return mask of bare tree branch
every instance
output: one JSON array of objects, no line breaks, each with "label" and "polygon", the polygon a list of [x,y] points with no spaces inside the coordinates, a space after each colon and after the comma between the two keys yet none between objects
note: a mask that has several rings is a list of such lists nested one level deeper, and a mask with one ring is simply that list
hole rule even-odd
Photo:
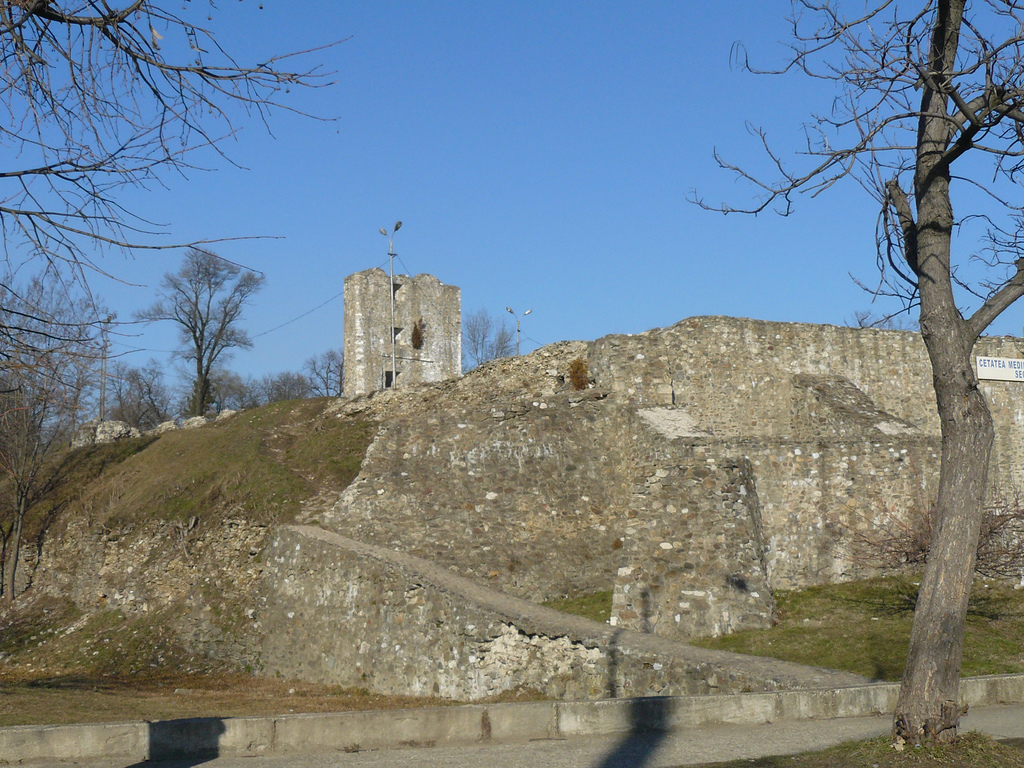
[{"label": "bare tree branch", "polygon": [[194,364],[195,374],[192,397],[188,407],[191,415],[203,415],[212,402],[211,375],[217,364],[225,360],[232,349],[252,347],[252,343],[247,333],[239,324],[243,309],[262,286],[264,278],[251,271],[246,271],[208,251],[189,249],[180,271],[164,275],[159,300],[147,309],[136,313],[136,318],[145,322],[170,321],[177,325],[182,348],[178,355]]},{"label": "bare tree branch", "polygon": [[[69,265],[75,274],[94,267],[94,245],[127,249],[182,246],[152,242],[160,230],[116,201],[119,190],[156,181],[163,171],[186,172],[193,167],[186,158],[199,148],[213,147],[236,132],[231,113],[235,106],[265,122],[272,108],[288,109],[282,99],[292,87],[318,87],[329,84],[329,76],[317,67],[291,68],[291,61],[312,51],[273,57],[262,62],[243,65],[218,45],[212,32],[171,10],[169,3],[133,0],[120,3],[47,0],[1,0],[0,5],[0,144],[9,163],[0,173],[0,231],[6,256],[30,254],[50,265]],[[185,6],[191,14],[202,13],[202,2]]]}]

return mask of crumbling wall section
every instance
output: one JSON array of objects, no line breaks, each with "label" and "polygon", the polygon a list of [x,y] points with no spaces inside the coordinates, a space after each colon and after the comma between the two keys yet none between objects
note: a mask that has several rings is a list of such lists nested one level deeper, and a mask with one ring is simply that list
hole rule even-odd
[{"label": "crumbling wall section", "polygon": [[619,696],[678,695],[854,685],[863,680],[853,675],[696,648],[562,614],[498,593],[412,556],[362,544],[328,532],[302,527],[278,528],[268,548],[260,621],[265,633],[261,661],[266,672],[370,689],[377,692],[440,696],[474,701],[507,691],[532,690],[557,699],[595,699]]},{"label": "crumbling wall section", "polygon": [[458,287],[445,284],[430,274],[390,276],[381,269],[375,268],[349,275],[345,280],[344,391],[348,396],[357,396],[389,388],[396,384],[398,388],[460,376],[461,371],[461,293]]}]

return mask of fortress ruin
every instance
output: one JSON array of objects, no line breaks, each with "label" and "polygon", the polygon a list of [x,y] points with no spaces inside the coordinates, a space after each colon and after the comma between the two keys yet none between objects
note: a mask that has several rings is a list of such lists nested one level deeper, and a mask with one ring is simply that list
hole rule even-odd
[{"label": "fortress ruin", "polygon": [[395,275],[393,281],[382,269],[374,268],[347,276],[344,287],[344,393],[355,396],[390,388],[439,381],[461,374],[461,296],[459,287],[444,284],[432,275]]},{"label": "fortress ruin", "polygon": [[[380,418],[380,429],[357,478],[334,508],[319,516],[320,526],[352,540],[416,556],[484,587],[535,602],[613,589],[612,626],[675,641],[771,625],[775,614],[774,591],[869,576],[879,569],[857,554],[858,535],[900,521],[914,525],[929,510],[935,490],[940,452],[939,426],[925,346],[917,333],[768,322],[724,317],[694,317],[666,329],[547,346],[527,356],[492,361],[458,379],[374,398],[345,398],[340,411]],[[420,658],[407,658],[410,642],[435,630],[417,623],[441,597],[420,604],[426,580],[411,576],[382,598],[360,577],[361,568],[347,568],[332,596],[309,593],[301,642],[283,635],[274,642],[290,654],[275,667],[284,674],[313,669],[321,679],[350,685],[355,668],[372,681],[380,670],[381,690],[450,691],[469,697],[494,693],[476,688],[462,653],[442,644]],[[992,497],[1014,493],[1024,479],[1024,385],[1010,381],[982,381],[997,429],[991,476]],[[482,666],[513,635],[540,652],[548,647],[517,623],[475,615],[459,641]],[[346,638],[344,659],[310,639],[329,633],[316,616],[338,625],[369,628]],[[975,350],[978,356],[1024,358],[1024,340],[983,337]],[[568,365],[577,357],[586,360],[594,386],[575,392],[567,382]],[[288,602],[296,601],[305,556],[289,561]],[[396,665],[415,672],[415,678],[396,680]],[[388,615],[403,615],[403,630],[396,634]],[[376,636],[387,626],[389,646]],[[384,647],[404,649],[398,658]]]},{"label": "fortress ruin", "polygon": [[[935,495],[941,442],[928,358],[919,333],[696,316],[646,333],[555,343],[527,355],[489,361],[463,376],[352,396],[355,385],[322,416],[372,421],[377,429],[357,477],[340,495],[310,499],[296,525],[265,526],[243,516],[201,533],[210,582],[230,584],[252,597],[234,635],[215,627],[204,590],[191,589],[176,632],[213,657],[237,659],[265,673],[392,693],[480,699],[523,687],[564,699],[736,692],[853,685],[857,676],[695,648],[687,640],[773,624],[776,591],[875,575],[881,568],[857,550],[865,536],[884,534],[888,525],[920,525]],[[155,565],[149,553],[168,550],[176,530],[168,524],[119,536],[91,533],[84,515],[64,535],[48,538],[31,579],[85,607],[100,593],[125,612],[157,610],[184,581]],[[990,474],[990,499],[1013,498],[1024,480],[1024,378],[1024,338],[980,338],[974,354],[1007,379],[980,381],[997,430]],[[541,607],[548,600],[612,592],[611,626]],[[587,362],[591,387],[575,391],[567,372],[578,359]],[[366,278],[389,289],[389,278],[378,269]]]}]

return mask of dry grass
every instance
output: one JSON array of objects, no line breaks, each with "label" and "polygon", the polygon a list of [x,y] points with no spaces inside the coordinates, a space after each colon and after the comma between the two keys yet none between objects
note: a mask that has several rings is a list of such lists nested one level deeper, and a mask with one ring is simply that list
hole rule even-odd
[{"label": "dry grass", "polygon": [[325,398],[277,403],[241,413],[197,430],[171,431],[89,483],[77,505],[100,524],[112,529],[136,524],[144,519],[188,521],[194,515],[208,522],[217,519],[219,513],[241,514],[270,523],[291,522],[304,500],[326,490],[342,490],[355,478],[372,435],[372,425],[361,420],[339,418],[322,413],[331,400]]},{"label": "dry grass", "polygon": [[6,679],[0,669],[0,726],[176,719],[194,717],[270,716],[283,714],[392,709],[441,705],[447,703],[437,699],[375,695],[362,690],[347,690],[331,686],[227,674],[193,675],[163,671],[158,674],[108,677],[68,675],[30,679]]},{"label": "dry grass", "polygon": [[581,616],[596,622],[606,623],[611,615],[612,603],[612,590],[584,594],[569,598],[547,601],[543,605],[563,612]]}]

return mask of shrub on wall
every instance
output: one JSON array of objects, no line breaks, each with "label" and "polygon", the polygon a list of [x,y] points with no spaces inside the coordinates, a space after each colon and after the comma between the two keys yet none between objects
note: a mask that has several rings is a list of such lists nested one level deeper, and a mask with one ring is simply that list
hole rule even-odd
[{"label": "shrub on wall", "polygon": [[412,347],[417,350],[422,349],[424,342],[425,323],[421,317],[414,323],[411,334],[411,339]]},{"label": "shrub on wall", "polygon": [[[885,506],[870,524],[850,527],[851,558],[856,564],[884,570],[897,570],[923,567],[929,551],[936,521],[934,508],[913,508],[902,514]],[[995,500],[986,505],[980,531],[976,560],[976,573],[987,578],[1018,581],[1024,578],[1024,505],[1019,494],[1004,496],[997,494]]]},{"label": "shrub on wall", "polygon": [[583,358],[577,357],[570,363],[569,370],[569,380],[571,385],[574,390],[582,390],[587,388],[589,384],[589,371],[587,363]]}]

